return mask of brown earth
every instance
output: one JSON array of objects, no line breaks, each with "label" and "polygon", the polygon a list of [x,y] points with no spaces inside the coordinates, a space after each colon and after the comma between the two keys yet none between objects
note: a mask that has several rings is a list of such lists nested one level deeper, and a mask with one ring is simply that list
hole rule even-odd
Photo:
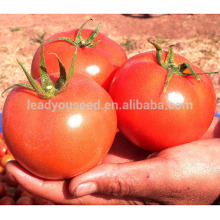
[{"label": "brown earth", "polygon": [[[141,52],[154,49],[147,41],[148,38],[154,38],[166,50],[170,44],[176,44],[175,51],[186,58],[199,67],[208,72],[213,71],[220,71],[220,15],[190,14],[178,15],[165,15],[154,17],[146,15],[119,15],[121,14],[105,15],[100,14],[94,15],[86,15],[80,14],[76,15],[54,14],[46,15],[36,14],[34,15],[26,14],[24,15],[0,15],[0,92],[11,85],[25,80],[24,74],[16,61],[18,57],[29,71],[30,69],[32,58],[39,45],[36,41],[44,39],[57,32],[66,31],[74,28],[78,28],[88,18],[93,18],[93,21],[86,25],[90,28],[95,28],[99,22],[103,22],[100,31],[123,46],[129,57]],[[217,75],[212,75],[211,78],[215,88],[218,102],[216,111],[220,111],[220,77]],[[0,97],[0,110],[1,112],[5,98]]]}]

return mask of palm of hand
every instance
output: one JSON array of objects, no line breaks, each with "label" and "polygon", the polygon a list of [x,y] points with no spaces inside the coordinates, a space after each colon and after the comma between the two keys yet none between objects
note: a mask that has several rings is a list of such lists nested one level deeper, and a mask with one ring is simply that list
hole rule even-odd
[{"label": "palm of hand", "polygon": [[[91,170],[70,180],[62,181],[54,181],[44,180],[30,174],[16,163],[11,161],[7,166],[7,169],[25,189],[33,193],[58,203],[67,204],[210,204],[218,198],[219,194],[219,186],[216,185],[220,182],[220,162],[216,155],[220,153],[220,139],[201,140],[191,143],[167,149],[158,153],[151,154],[134,146],[129,142],[118,132],[115,142],[108,155],[104,158],[100,164]],[[91,191],[94,194],[88,195],[88,189],[84,197],[76,197],[77,193],[73,197],[73,191],[77,192],[76,188],[80,185],[89,182],[96,182],[97,187]],[[211,126],[212,133],[216,126]]]}]

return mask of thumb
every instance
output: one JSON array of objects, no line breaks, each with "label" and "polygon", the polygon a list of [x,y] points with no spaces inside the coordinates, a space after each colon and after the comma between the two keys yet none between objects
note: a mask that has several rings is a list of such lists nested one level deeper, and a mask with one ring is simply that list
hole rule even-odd
[{"label": "thumb", "polygon": [[117,196],[128,196],[145,197],[150,197],[154,192],[157,187],[161,186],[161,181],[163,173],[160,163],[156,158],[152,158],[147,160],[135,162],[119,164],[101,164],[97,166],[89,171],[73,178],[70,183],[69,188],[70,193],[76,197],[80,197],[94,193],[104,194],[108,195]]}]

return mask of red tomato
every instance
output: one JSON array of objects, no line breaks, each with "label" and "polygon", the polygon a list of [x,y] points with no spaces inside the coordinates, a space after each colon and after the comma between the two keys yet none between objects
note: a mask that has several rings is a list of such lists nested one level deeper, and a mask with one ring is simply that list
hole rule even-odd
[{"label": "red tomato", "polygon": [[[21,87],[16,87],[11,91],[6,99],[2,115],[2,123],[5,140],[9,149],[20,164],[29,171],[34,174],[43,178],[52,179],[63,179],[71,177],[86,171],[98,164],[102,158],[106,155],[111,146],[115,136],[117,127],[117,123],[116,112],[114,108],[105,109],[105,103],[113,103],[110,95],[100,86],[92,80],[84,76],[80,75],[74,74],[73,79],[66,90],[49,100],[40,98],[34,91]],[[50,100],[51,105],[59,105],[63,103],[74,103],[97,103],[98,109],[91,109],[83,107],[77,109],[59,108],[42,109],[27,107],[28,103],[34,103],[38,106],[48,104]],[[50,76],[54,82],[58,79],[57,75]]]},{"label": "red tomato", "polygon": [[26,191],[22,186],[18,184],[18,186],[16,188],[16,192],[19,197],[23,192],[24,191]]},{"label": "red tomato", "polygon": [[16,187],[12,187],[6,184],[5,185],[5,195],[10,197],[14,199],[16,199],[18,195],[17,192]]},{"label": "red tomato", "polygon": [[[78,46],[78,47],[66,41],[58,41],[46,42],[44,46],[45,48],[45,61],[47,69],[49,74],[54,73],[59,71],[59,66],[56,57],[52,53],[56,53],[63,63],[68,73],[69,72],[71,65],[73,55],[77,48],[77,55],[75,65],[75,72],[89,77],[91,78],[101,85],[107,90],[114,74],[115,70],[120,66],[127,60],[127,56],[125,52],[119,44],[110,39],[102,33],[98,33],[93,42],[95,44],[100,41],[95,47],[89,48],[84,45]],[[41,47],[39,47],[35,54],[32,62],[31,73],[34,78],[40,78],[40,67],[39,69],[40,59]],[[79,29],[74,29],[70,31],[57,33],[50,37],[48,40],[55,39],[62,37],[65,37],[75,41]],[[82,39],[81,42],[86,41],[93,32],[95,30],[87,29],[82,29],[81,35]]]},{"label": "red tomato", "polygon": [[7,152],[6,153],[10,155],[12,155],[9,149],[7,147]]},{"label": "red tomato", "polygon": [[2,197],[3,196],[5,192],[5,188],[4,183],[0,182],[0,197]]},{"label": "red tomato", "polygon": [[[160,65],[156,58],[156,53],[151,51],[137,55],[129,59],[116,73],[109,90],[113,101],[118,103],[117,112],[118,122],[118,126],[121,132],[132,142],[139,147],[152,151],[159,151],[166,148],[197,140],[206,132],[212,121],[215,111],[216,101],[215,92],[211,81],[208,75],[199,75],[200,82],[193,76],[188,68],[184,70],[183,77],[174,73],[168,84],[166,91],[164,89],[168,74],[168,70]],[[174,63],[175,67],[183,63],[189,63],[189,61],[174,53]],[[164,63],[168,53],[163,50],[161,62]],[[192,65],[193,70],[197,73],[204,72],[196,66]],[[176,102],[182,104],[181,108],[175,106]],[[188,107],[183,103],[190,103]],[[138,106],[137,101],[143,105]],[[169,68],[175,68],[170,65]],[[153,101],[156,105],[152,105]]]},{"label": "red tomato", "polygon": [[5,170],[3,166],[0,165],[0,175],[4,175],[5,174]]},{"label": "red tomato", "polygon": [[18,183],[14,178],[10,178],[12,177],[7,173],[3,176],[3,181],[9,185],[10,186],[17,186],[18,184]]},{"label": "red tomato", "polygon": [[16,205],[33,205],[34,204],[33,199],[32,199],[28,197],[23,196],[21,197],[16,201]]},{"label": "red tomato", "polygon": [[0,198],[0,205],[14,205],[15,203],[14,199],[8,196],[3,196],[5,197]]},{"label": "red tomato", "polygon": [[0,133],[0,143],[3,139],[3,133]]},{"label": "red tomato", "polygon": [[6,154],[7,148],[7,147],[4,141],[3,140],[0,144],[0,157],[4,156]]},{"label": "red tomato", "polygon": [[38,196],[36,196],[34,200],[34,204],[37,205],[55,205],[55,203],[51,201],[50,201]]},{"label": "red tomato", "polygon": [[15,160],[15,158],[11,155],[8,154],[4,155],[1,159],[0,164],[2,167],[6,167],[5,166],[8,161]]},{"label": "red tomato", "polygon": [[32,194],[25,190],[23,190],[21,194],[21,197],[28,197],[32,199],[36,198],[34,197],[36,196]]}]

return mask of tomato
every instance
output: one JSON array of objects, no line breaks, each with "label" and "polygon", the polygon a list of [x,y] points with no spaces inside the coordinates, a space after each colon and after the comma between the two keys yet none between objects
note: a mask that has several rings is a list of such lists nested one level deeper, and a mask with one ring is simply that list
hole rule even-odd
[{"label": "tomato", "polygon": [[9,149],[7,147],[7,150],[6,154],[12,155]]},{"label": "tomato", "polygon": [[5,170],[3,166],[0,165],[0,175],[1,175],[5,174]]},{"label": "tomato", "polygon": [[[95,110],[85,109],[68,109],[58,110],[53,112],[53,109],[27,109],[28,100],[31,103],[48,103],[48,100],[41,99],[36,93],[24,88],[14,88],[10,93],[5,103],[2,117],[3,129],[5,140],[9,149],[20,164],[34,174],[44,178],[56,179],[63,178],[68,178],[83,172],[91,168],[97,164],[108,151],[114,139],[116,131],[116,114],[114,109],[105,110],[103,105],[107,102],[111,103],[112,101],[110,97],[104,89],[91,80],[87,78],[83,80],[77,80],[62,93],[51,99],[51,103],[61,103],[63,102],[70,103],[74,102],[79,103],[94,103],[100,101],[100,109]],[[17,126],[13,126],[19,122],[19,130]],[[6,162],[2,162],[4,167]],[[77,79],[77,74],[74,78]]]},{"label": "tomato", "polygon": [[34,200],[34,204],[37,205],[55,205],[55,203],[51,201],[50,201],[38,196],[36,196]]},{"label": "tomato", "polygon": [[16,188],[16,192],[19,197],[23,192],[24,191],[26,191],[22,186],[18,184],[18,186]]},{"label": "tomato", "polygon": [[5,155],[7,150],[7,146],[6,146],[5,142],[2,141],[0,144],[0,157],[4,156]]},{"label": "tomato", "polygon": [[[116,112],[114,108],[105,108],[106,103],[112,104],[112,100],[110,96],[102,87],[92,80],[82,75],[74,74],[67,88],[63,91],[49,99],[40,98],[47,95],[51,97],[52,91],[48,92],[44,91],[42,96],[29,88],[17,87],[10,92],[5,102],[2,117],[2,124],[5,141],[9,149],[18,162],[30,172],[40,177],[48,179],[64,179],[72,177],[88,170],[98,164],[107,153],[113,142],[116,133],[117,123]],[[55,83],[58,79],[58,75],[51,74],[51,80]],[[35,104],[34,108],[27,106],[29,104]],[[76,103],[78,107],[71,106],[72,103]],[[56,109],[52,106],[60,105]],[[53,87],[49,86],[46,89]]]},{"label": "tomato", "polygon": [[0,164],[2,167],[6,167],[5,166],[8,161],[14,160],[16,159],[12,156],[14,155],[11,155],[7,154],[3,156],[0,161]]},{"label": "tomato", "polygon": [[[214,116],[216,101],[215,92],[211,81],[208,75],[204,74],[198,74],[201,81],[199,82],[187,66],[190,62],[183,57],[177,54],[173,54],[171,46],[169,52],[163,51],[158,46],[157,53],[152,51],[136,55],[128,60],[116,73],[109,90],[113,101],[118,104],[117,108],[118,126],[120,131],[132,142],[136,145],[144,149],[151,151],[159,151],[166,148],[197,140],[204,134],[210,125]],[[204,73],[201,69],[191,64],[193,70],[197,73]],[[164,65],[166,57],[170,61]],[[168,77],[168,71],[171,77],[170,82]],[[181,72],[177,69],[181,67]],[[172,61],[172,55],[175,57]],[[169,83],[166,85],[167,79]]]},{"label": "tomato", "polygon": [[0,133],[0,143],[3,139],[3,133]]},{"label": "tomato", "polygon": [[32,199],[36,198],[35,197],[34,195],[25,190],[24,189],[20,195],[22,197],[28,197]]},{"label": "tomato", "polygon": [[18,183],[14,178],[10,178],[12,177],[7,173],[3,176],[3,181],[9,185],[10,186],[17,186],[18,184]]},{"label": "tomato", "polygon": [[14,205],[15,203],[14,199],[8,196],[3,196],[5,197],[0,198],[0,205]]},{"label": "tomato", "polygon": [[0,197],[2,197],[4,195],[5,191],[5,187],[3,183],[1,181],[0,183]]},{"label": "tomato", "polygon": [[[85,46],[85,42],[90,36],[94,30],[88,29],[82,29],[81,34],[81,40],[79,37],[78,39],[80,42],[78,46],[75,46],[69,42],[64,40],[60,41],[48,41],[48,40],[57,39],[63,37],[68,38],[72,40],[77,41],[77,35],[79,29],[74,29],[69,31],[57,33],[50,37],[46,42],[44,46],[45,48],[45,61],[48,73],[50,74],[59,71],[59,65],[54,54],[50,53],[55,53],[59,56],[63,63],[67,71],[69,72],[71,65],[72,58],[75,51],[77,50],[77,54],[75,66],[75,72],[89,77],[91,78],[101,85],[107,90],[114,74],[115,70],[120,66],[127,60],[127,56],[125,52],[119,44],[110,39],[102,33],[98,33],[91,45]],[[40,78],[40,67],[39,69],[40,59],[41,47],[39,47],[34,56],[32,62],[31,73],[34,78]],[[97,42],[97,45],[93,47],[89,47],[92,45],[95,45]],[[84,22],[83,26],[86,24]]]},{"label": "tomato", "polygon": [[28,197],[23,196],[21,197],[16,201],[16,205],[33,205],[34,204],[33,199],[32,199]]},{"label": "tomato", "polygon": [[16,199],[18,195],[17,192],[16,187],[13,187],[9,186],[6,182],[5,187],[5,195],[10,197],[14,199]]}]

